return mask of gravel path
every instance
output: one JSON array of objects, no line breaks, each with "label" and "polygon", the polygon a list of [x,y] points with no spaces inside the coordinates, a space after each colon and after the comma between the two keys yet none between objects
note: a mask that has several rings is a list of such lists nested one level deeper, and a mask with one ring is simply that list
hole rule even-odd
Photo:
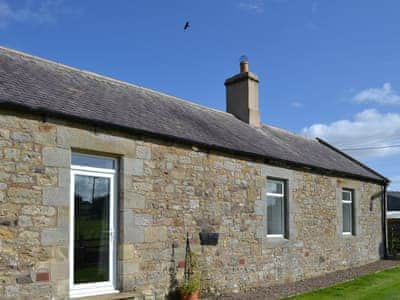
[{"label": "gravel path", "polygon": [[356,267],[345,270],[338,271],[321,276],[303,280],[296,282],[255,289],[242,294],[229,294],[211,298],[205,298],[208,300],[216,299],[221,300],[244,300],[249,299],[253,300],[258,299],[268,300],[284,298],[293,295],[304,293],[313,290],[318,289],[351,280],[364,275],[380,271],[397,266],[400,266],[400,260],[381,260],[376,262],[359,267]]}]

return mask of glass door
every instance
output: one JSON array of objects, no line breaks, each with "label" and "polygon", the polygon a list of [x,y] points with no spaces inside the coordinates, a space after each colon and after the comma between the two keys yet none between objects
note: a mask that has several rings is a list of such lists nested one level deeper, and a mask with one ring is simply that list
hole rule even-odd
[{"label": "glass door", "polygon": [[104,169],[92,167],[73,165],[71,175],[71,207],[70,262],[71,297],[78,297],[116,292],[115,287],[115,242],[114,221],[115,191],[114,184],[115,170],[111,169]]}]

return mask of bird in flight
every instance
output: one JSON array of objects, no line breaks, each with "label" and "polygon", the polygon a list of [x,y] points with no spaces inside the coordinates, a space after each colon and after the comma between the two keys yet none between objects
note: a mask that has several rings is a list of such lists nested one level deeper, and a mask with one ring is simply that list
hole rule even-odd
[{"label": "bird in flight", "polygon": [[190,26],[190,25],[189,21],[187,21],[184,26],[184,30],[186,31]]}]

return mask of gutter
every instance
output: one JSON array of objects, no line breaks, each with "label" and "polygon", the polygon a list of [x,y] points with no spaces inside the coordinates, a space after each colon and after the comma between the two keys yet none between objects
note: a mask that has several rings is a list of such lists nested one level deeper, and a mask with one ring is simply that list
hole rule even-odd
[{"label": "gutter", "polygon": [[382,218],[381,216],[382,222],[382,235],[383,255],[383,259],[387,259],[389,258],[388,247],[388,238],[387,233],[388,235],[387,226],[387,218],[386,214],[387,210],[387,189],[388,183],[383,184],[382,203],[381,207],[382,211]]}]

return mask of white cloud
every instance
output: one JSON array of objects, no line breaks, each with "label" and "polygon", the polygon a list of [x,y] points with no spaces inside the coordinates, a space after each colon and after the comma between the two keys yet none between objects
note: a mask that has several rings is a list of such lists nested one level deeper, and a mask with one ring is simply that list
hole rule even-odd
[{"label": "white cloud", "polygon": [[367,148],[372,148],[374,149],[356,150],[345,150],[346,152],[359,158],[379,157],[400,154],[400,147],[387,147],[400,144],[400,114],[392,113],[381,113],[374,109],[367,109],[355,115],[352,120],[341,120],[328,124],[315,124],[302,130],[303,135],[311,137],[319,137],[327,141],[340,149]]},{"label": "white cloud", "polygon": [[388,188],[389,190],[393,190],[400,191],[400,176],[394,176],[389,178],[391,182]]},{"label": "white cloud", "polygon": [[292,103],[291,101],[291,106],[294,108],[300,108],[304,105],[299,101],[293,101]]},{"label": "white cloud", "polygon": [[62,14],[71,12],[73,11],[67,10],[63,6],[63,0],[41,0],[37,1],[27,0],[22,7],[13,7],[10,5],[10,1],[4,0],[0,0],[0,27],[4,28],[11,23],[15,22],[18,23],[23,23],[30,22],[42,24],[55,22],[58,16]]},{"label": "white cloud", "polygon": [[400,94],[396,93],[396,91],[392,88],[391,84],[387,82],[383,84],[382,88],[372,88],[366,89],[356,94],[353,99],[355,102],[360,103],[373,102],[381,104],[400,104]]},{"label": "white cloud", "polygon": [[316,0],[314,0],[313,2],[312,0],[311,9],[312,14],[316,14],[318,11],[318,4]]},{"label": "white cloud", "polygon": [[264,1],[262,0],[245,0],[238,3],[239,8],[247,11],[256,13],[260,13],[264,12]]},{"label": "white cloud", "polygon": [[6,26],[7,22],[7,21],[13,13],[8,4],[3,1],[1,1],[0,4],[0,27],[2,27]]}]

